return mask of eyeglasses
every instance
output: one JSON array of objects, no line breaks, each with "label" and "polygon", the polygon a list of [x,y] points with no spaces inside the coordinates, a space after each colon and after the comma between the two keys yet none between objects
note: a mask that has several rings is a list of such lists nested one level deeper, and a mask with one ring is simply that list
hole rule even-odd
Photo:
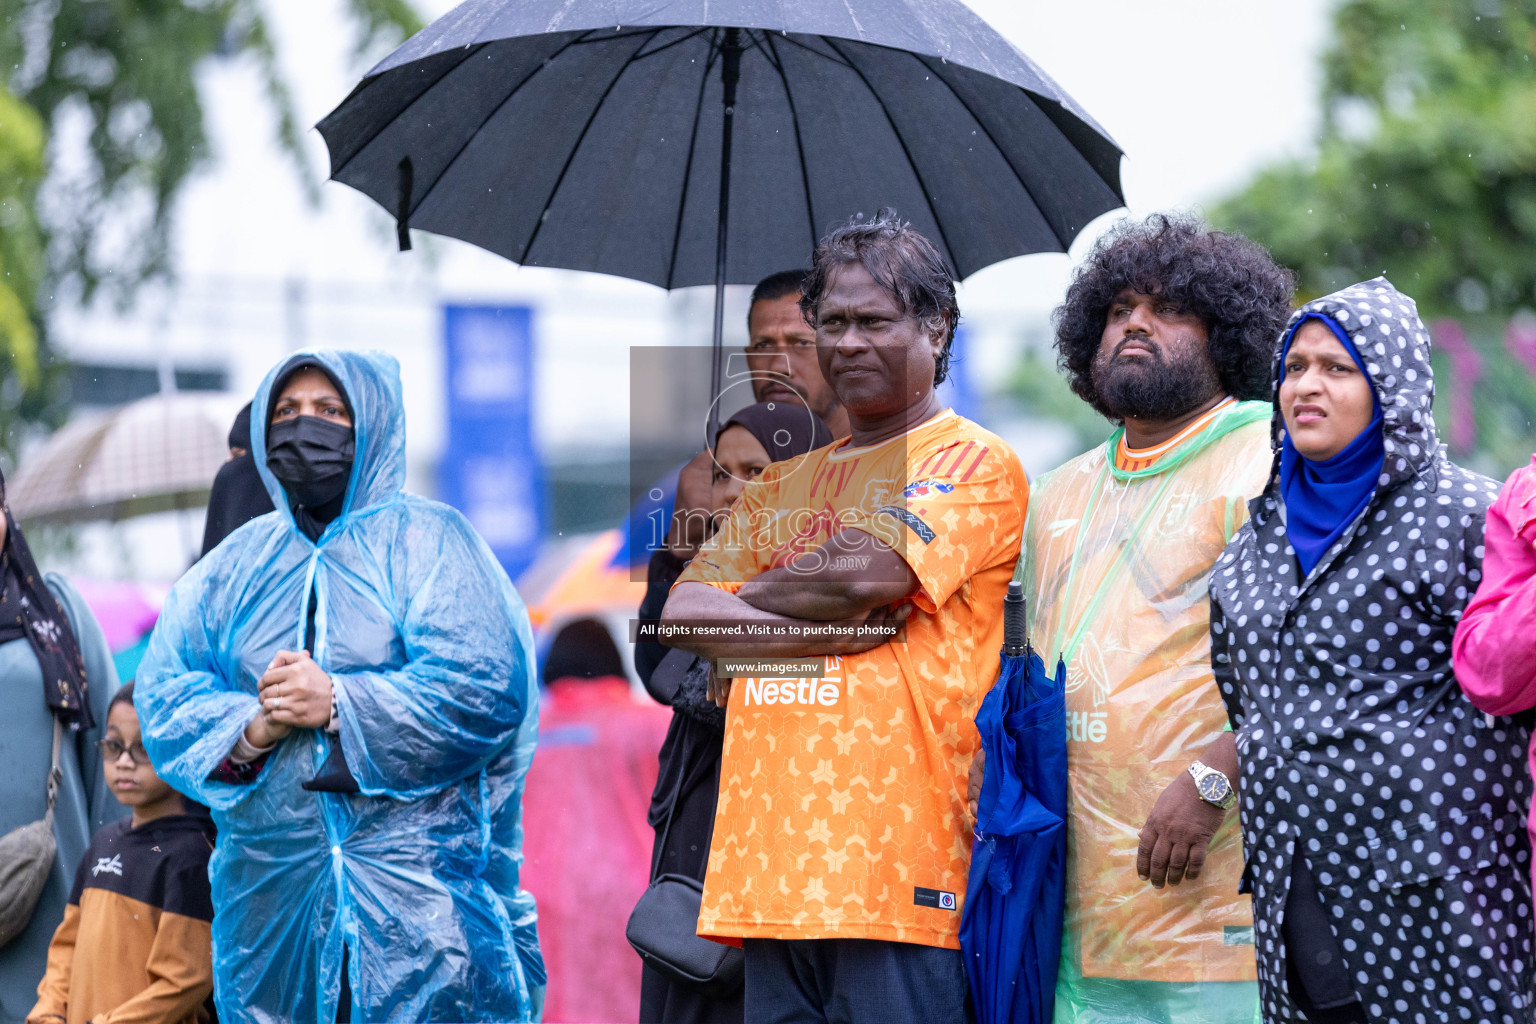
[{"label": "eyeglasses", "polygon": [[105,761],[109,763],[115,762],[121,758],[122,754],[126,751],[135,765],[142,766],[150,766],[150,760],[142,743],[136,742],[131,745],[125,745],[120,740],[108,738],[99,741],[98,747]]}]

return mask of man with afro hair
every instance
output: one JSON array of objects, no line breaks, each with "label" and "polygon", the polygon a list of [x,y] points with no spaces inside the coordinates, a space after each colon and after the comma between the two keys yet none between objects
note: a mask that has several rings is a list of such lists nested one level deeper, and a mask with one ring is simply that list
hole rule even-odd
[{"label": "man with afro hair", "polygon": [[1290,311],[1293,280],[1258,244],[1210,229],[1193,217],[1156,215],[1122,224],[1101,238],[1077,272],[1055,317],[1060,364],[1076,393],[1116,425],[1106,442],[1041,478],[1032,488],[1021,571],[1029,601],[1032,638],[1049,665],[1065,661],[1071,775],[1066,934],[1056,1002],[1056,1021],[1228,1024],[1258,1020],[1251,901],[1239,892],[1244,859],[1234,806],[1238,760],[1210,663],[1208,578],[1214,562],[1247,516],[1247,501],[1261,492],[1269,471],[1270,376],[1274,347]]}]

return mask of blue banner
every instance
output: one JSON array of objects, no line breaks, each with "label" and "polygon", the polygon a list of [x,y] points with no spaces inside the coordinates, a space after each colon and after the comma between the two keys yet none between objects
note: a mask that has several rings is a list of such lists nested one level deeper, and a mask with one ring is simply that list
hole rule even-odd
[{"label": "blue banner", "polygon": [[951,349],[951,357],[946,380],[935,389],[940,403],[953,409],[959,415],[980,424],[984,411],[984,404],[967,360],[971,347],[968,327],[962,323],[957,329]]},{"label": "blue banner", "polygon": [[464,513],[513,579],[534,560],[542,532],[544,498],[542,470],[532,437],[533,365],[532,311],[529,307],[445,305],[443,311],[447,396],[447,442],[439,470],[441,498]]}]

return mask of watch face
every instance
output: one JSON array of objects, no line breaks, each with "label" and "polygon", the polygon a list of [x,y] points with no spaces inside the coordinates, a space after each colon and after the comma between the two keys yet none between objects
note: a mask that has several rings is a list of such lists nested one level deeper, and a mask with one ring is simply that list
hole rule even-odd
[{"label": "watch face", "polygon": [[1208,802],[1219,803],[1225,800],[1230,792],[1230,784],[1221,773],[1213,771],[1207,774],[1197,782],[1197,789],[1201,797]]}]

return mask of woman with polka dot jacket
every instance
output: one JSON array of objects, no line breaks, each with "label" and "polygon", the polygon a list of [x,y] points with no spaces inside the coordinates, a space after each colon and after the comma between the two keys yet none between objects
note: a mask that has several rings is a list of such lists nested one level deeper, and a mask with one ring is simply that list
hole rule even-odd
[{"label": "woman with polka dot jacket", "polygon": [[1217,562],[1211,579],[1213,664],[1236,734],[1241,771],[1241,812],[1264,1017],[1272,1022],[1532,1021],[1533,941],[1529,842],[1523,821],[1531,790],[1525,724],[1483,715],[1467,701],[1452,670],[1451,645],[1457,623],[1480,579],[1485,512],[1497,493],[1496,483],[1447,461],[1435,432],[1428,334],[1412,300],[1379,277],[1309,303],[1295,313],[1283,335],[1275,372],[1274,470],[1266,490],[1250,504],[1251,517]]}]

